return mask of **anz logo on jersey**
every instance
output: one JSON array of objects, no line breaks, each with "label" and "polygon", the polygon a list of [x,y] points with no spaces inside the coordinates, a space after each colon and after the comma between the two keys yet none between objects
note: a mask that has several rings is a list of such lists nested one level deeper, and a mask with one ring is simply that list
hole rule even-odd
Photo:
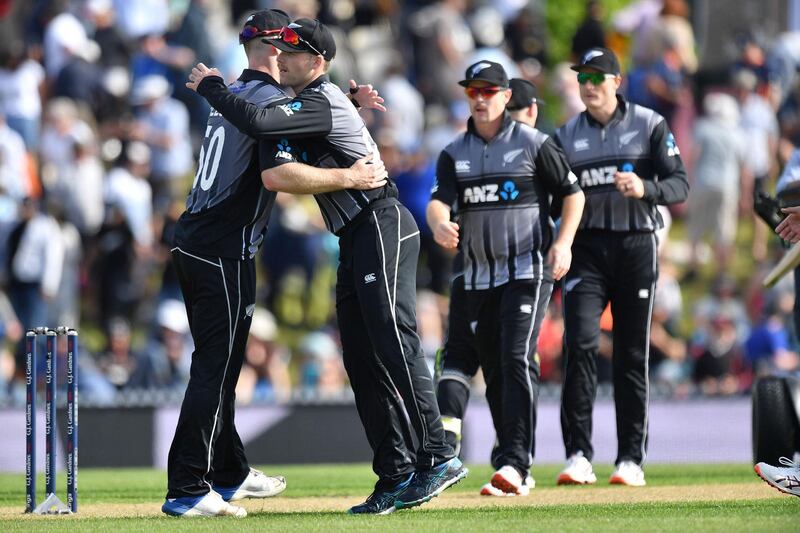
[{"label": "anz logo on jersey", "polygon": [[[293,150],[286,139],[282,139],[278,141],[277,147],[277,151],[275,156],[275,160],[296,161],[297,159],[294,153],[292,153]],[[298,158],[306,163],[308,159],[307,153],[303,152]]]},{"label": "anz logo on jersey", "polygon": [[502,187],[497,184],[490,184],[475,186],[468,186],[463,189],[463,204],[474,204],[504,202],[511,202],[517,199],[520,193],[513,181],[509,180],[503,183]]},{"label": "anz logo on jersey", "polygon": [[[616,164],[602,167],[585,169],[581,172],[580,179],[581,188],[586,188],[590,187],[615,184],[615,176],[618,170]],[[622,172],[634,172],[635,169],[632,163],[626,162],[618,169]]]},{"label": "anz logo on jersey", "polygon": [[288,116],[293,116],[295,112],[299,111],[302,107],[302,103],[298,101],[294,101],[287,104],[283,104],[276,106],[280,109]]}]

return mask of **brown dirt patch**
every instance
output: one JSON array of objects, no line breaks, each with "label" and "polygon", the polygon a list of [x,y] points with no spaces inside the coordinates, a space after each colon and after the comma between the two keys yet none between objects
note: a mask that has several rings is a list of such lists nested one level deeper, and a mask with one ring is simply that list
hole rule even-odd
[{"label": "brown dirt patch", "polygon": [[[511,497],[505,498],[485,497],[472,493],[450,493],[437,498],[425,505],[425,509],[486,508],[509,506],[526,506],[541,507],[576,503],[583,504],[608,504],[658,502],[728,501],[741,499],[756,500],[782,497],[764,484],[741,483],[739,484],[645,487],[640,488],[618,487],[567,487],[534,489],[529,497]],[[361,500],[351,497],[311,497],[289,498],[279,496],[271,499],[246,501],[242,504],[251,513],[341,512]],[[107,503],[81,505],[77,517],[149,517],[161,515],[160,502],[131,504]],[[35,520],[49,518],[22,514],[19,507],[0,507],[0,520],[25,518]]]}]

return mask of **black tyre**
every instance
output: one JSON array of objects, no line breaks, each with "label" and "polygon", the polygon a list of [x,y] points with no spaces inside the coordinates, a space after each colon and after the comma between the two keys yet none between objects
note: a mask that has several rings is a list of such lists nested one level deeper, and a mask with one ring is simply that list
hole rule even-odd
[{"label": "black tyre", "polygon": [[781,456],[792,458],[798,447],[798,438],[800,434],[797,417],[792,403],[792,399],[785,378],[770,376],[757,379],[752,390],[753,407],[752,416],[753,440],[753,463],[764,462],[775,465]]}]

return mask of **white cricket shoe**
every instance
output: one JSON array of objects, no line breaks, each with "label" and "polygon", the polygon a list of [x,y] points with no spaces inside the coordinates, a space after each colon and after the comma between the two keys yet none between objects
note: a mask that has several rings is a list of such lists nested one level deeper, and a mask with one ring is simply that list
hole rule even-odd
[{"label": "white cricket shoe", "polygon": [[274,496],[283,492],[286,488],[286,481],[284,477],[280,476],[269,476],[258,470],[251,468],[249,474],[239,486],[235,487],[222,487],[214,486],[214,490],[218,492],[225,501],[235,501],[247,498],[265,498]]},{"label": "white cricket shoe", "polygon": [[491,479],[490,483],[493,487],[502,491],[507,494],[516,495],[520,493],[524,486],[524,481],[520,473],[513,466],[505,465],[495,472]]},{"label": "white cricket shoe", "polygon": [[637,487],[646,485],[643,469],[640,466],[632,461],[623,461],[619,463],[609,479],[610,484],[633,486]]},{"label": "white cricket shoe", "polygon": [[763,462],[758,463],[754,466],[754,470],[767,484],[784,493],[800,497],[800,462],[793,461],[785,457],[781,457],[779,460],[785,467],[776,467]]},{"label": "white cricket shoe", "polygon": [[208,493],[202,496],[194,496],[175,498],[167,498],[162,506],[162,512],[171,516],[184,517],[206,517],[225,516],[244,517],[248,515],[244,508],[232,505],[228,503],[216,492],[212,490]]},{"label": "white cricket shoe", "polygon": [[557,485],[575,485],[594,484],[597,480],[596,476],[593,471],[591,463],[584,457],[582,451],[577,454],[574,454],[569,457],[566,467],[562,470],[557,479]]},{"label": "white cricket shoe", "polygon": [[480,491],[480,495],[485,496],[505,497],[520,496],[526,496],[530,494],[530,489],[535,488],[535,481],[531,476],[527,476],[523,485],[519,488],[517,493],[508,493],[492,485],[491,482],[485,484]]}]

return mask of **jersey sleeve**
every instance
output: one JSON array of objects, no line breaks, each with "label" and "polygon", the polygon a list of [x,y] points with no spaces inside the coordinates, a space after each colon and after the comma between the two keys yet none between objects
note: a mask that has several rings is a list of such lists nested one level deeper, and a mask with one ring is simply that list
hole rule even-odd
[{"label": "jersey sleeve", "polygon": [[668,128],[666,121],[662,119],[655,127],[650,137],[650,148],[655,172],[658,177],[658,181],[644,180],[644,199],[649,200],[659,205],[668,205],[685,201],[688,195],[689,187],[686,172],[680,156],[680,152],[673,135]]},{"label": "jersey sleeve", "polygon": [[555,140],[549,136],[539,148],[535,161],[537,176],[541,177],[548,191],[556,198],[562,198],[581,191],[577,178],[572,171],[567,161],[566,156]]},{"label": "jersey sleeve", "polygon": [[264,107],[257,106],[233,94],[219,76],[210,76],[203,79],[198,88],[198,93],[227,120],[243,132],[253,137],[264,137],[299,138],[321,136],[328,134],[332,128],[332,117],[330,101],[320,92],[307,91],[290,100]]},{"label": "jersey sleeve", "polygon": [[456,202],[458,198],[458,194],[454,160],[446,151],[442,151],[438,159],[434,184],[431,191],[431,199],[440,201],[449,206],[453,206]]}]

